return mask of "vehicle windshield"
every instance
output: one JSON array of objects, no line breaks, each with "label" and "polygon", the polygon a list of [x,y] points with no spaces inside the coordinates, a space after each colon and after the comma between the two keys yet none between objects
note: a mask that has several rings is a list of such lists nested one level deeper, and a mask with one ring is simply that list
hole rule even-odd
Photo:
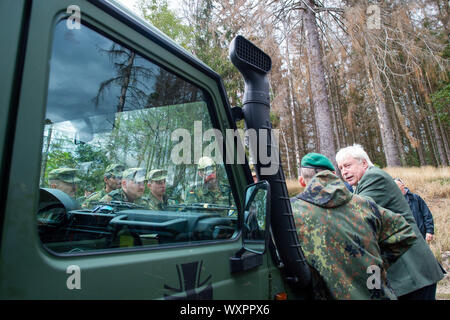
[{"label": "vehicle windshield", "polygon": [[[153,220],[145,220],[150,229],[164,228],[161,224],[187,214],[216,215],[223,217],[236,217],[236,207],[226,170],[221,161],[220,149],[210,147],[217,143],[205,94],[200,88],[122,45],[109,39],[85,26],[78,30],[69,30],[63,20],[56,25],[50,68],[45,126],[43,133],[40,185],[42,191],[38,215],[41,239],[44,243],[67,241],[62,234],[74,229],[74,217],[85,214],[112,215],[119,216],[121,212],[174,212],[179,215]],[[128,221],[136,216],[130,216],[116,220],[116,225]],[[107,219],[103,233],[111,231],[111,220]],[[62,224],[64,231],[57,236],[50,233],[60,229]],[[214,150],[206,156],[202,152],[209,148]],[[208,131],[213,133],[205,140],[203,134]],[[83,223],[77,230],[87,227]],[[185,230],[187,235],[194,230]],[[157,222],[158,226],[149,227]]]}]

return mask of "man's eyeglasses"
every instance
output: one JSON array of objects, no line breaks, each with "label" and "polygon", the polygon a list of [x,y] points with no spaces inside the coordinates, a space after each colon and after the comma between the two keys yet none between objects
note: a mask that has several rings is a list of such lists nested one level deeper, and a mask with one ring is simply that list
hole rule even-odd
[{"label": "man's eyeglasses", "polygon": [[134,183],[138,185],[144,185],[145,186],[148,182],[148,180],[138,181],[133,180]]}]

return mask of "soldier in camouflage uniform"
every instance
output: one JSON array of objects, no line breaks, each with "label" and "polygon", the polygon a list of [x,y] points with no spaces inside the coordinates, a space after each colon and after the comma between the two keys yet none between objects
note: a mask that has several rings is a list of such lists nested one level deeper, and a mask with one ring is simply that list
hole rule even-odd
[{"label": "soldier in camouflage uniform", "polygon": [[198,168],[198,173],[202,180],[200,183],[187,190],[185,202],[188,203],[205,203],[221,205],[230,205],[230,190],[226,188],[221,187],[218,182],[216,166],[215,162],[209,157],[203,157],[199,159]]},{"label": "soldier in camouflage uniform", "polygon": [[147,185],[150,191],[149,195],[147,199],[149,209],[157,211],[164,210],[168,204],[168,197],[166,194],[166,185],[167,171],[160,169],[154,169],[149,172],[148,177],[148,183]]},{"label": "soldier in camouflage uniform", "polygon": [[101,190],[95,192],[86,198],[82,205],[83,208],[91,208],[95,206],[104,196],[113,191],[117,189],[121,188],[121,184],[122,174],[125,168],[122,164],[110,164],[106,169],[104,174],[104,178],[105,188]]},{"label": "soldier in camouflage uniform", "polygon": [[[290,200],[299,239],[307,261],[313,269],[313,274],[318,274],[325,283],[328,293],[326,298],[339,299],[396,299],[394,292],[387,282],[386,271],[415,241],[416,237],[411,227],[401,215],[396,214],[377,205],[369,198],[361,197],[350,193],[341,180],[334,173],[334,168],[329,159],[320,154],[311,153],[302,158],[300,183],[306,190]],[[313,281],[313,287],[319,282]]]},{"label": "soldier in camouflage uniform", "polygon": [[[78,171],[77,169],[62,167],[64,168],[60,168],[52,170],[48,173],[48,177],[49,183],[50,188],[57,189],[65,193],[75,200],[76,193],[77,189],[77,185],[81,180],[77,176]],[[39,211],[37,215],[38,225],[45,225],[48,223],[59,223],[63,221],[66,214],[65,209],[59,207],[58,207],[43,211]]]},{"label": "soldier in camouflage uniform", "polygon": [[141,168],[130,168],[123,171],[122,175],[121,188],[114,190],[103,197],[99,202],[104,202],[108,203],[112,201],[117,201],[133,203],[142,206],[146,207],[147,203],[142,197],[144,193],[145,189],[146,182],[146,173],[145,169]]},{"label": "soldier in camouflage uniform", "polygon": [[48,173],[49,187],[60,190],[64,192],[70,196],[75,199],[77,188],[77,184],[81,181],[77,176],[78,169],[76,169],[63,167],[63,168],[54,169]]}]

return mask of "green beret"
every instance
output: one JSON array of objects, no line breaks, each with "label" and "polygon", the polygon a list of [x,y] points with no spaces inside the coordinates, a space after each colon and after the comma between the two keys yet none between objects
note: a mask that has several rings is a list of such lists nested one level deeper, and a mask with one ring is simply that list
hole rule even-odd
[{"label": "green beret", "polygon": [[124,170],[122,173],[122,179],[134,180],[136,182],[142,182],[146,180],[146,170],[143,168],[131,168]]},{"label": "green beret", "polygon": [[317,153],[309,153],[303,157],[301,161],[301,167],[307,168],[320,169],[324,169],[332,171],[336,171],[331,161],[325,156],[321,154]]},{"label": "green beret", "polygon": [[151,170],[148,175],[148,180],[158,181],[163,180],[167,178],[167,170],[161,169],[153,169],[155,170]]},{"label": "green beret", "polygon": [[121,176],[123,171],[125,170],[125,166],[120,164],[115,164],[115,163],[107,166],[105,170],[105,175],[109,174],[113,174],[117,176]]},{"label": "green beret", "polygon": [[78,170],[76,169],[62,167],[64,168],[59,168],[52,170],[48,173],[48,179],[51,180],[59,180],[68,183],[77,183],[81,181],[77,176],[77,174]]}]

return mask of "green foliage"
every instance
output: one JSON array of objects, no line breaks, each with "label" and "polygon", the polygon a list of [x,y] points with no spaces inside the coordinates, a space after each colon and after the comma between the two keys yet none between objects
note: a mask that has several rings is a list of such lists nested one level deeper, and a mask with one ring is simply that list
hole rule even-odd
[{"label": "green foliage", "polygon": [[442,88],[431,95],[431,99],[434,107],[435,107],[437,112],[437,115],[446,127],[450,124],[449,108],[450,104],[450,82],[447,82],[446,84],[442,86]]},{"label": "green foliage", "polygon": [[107,158],[101,150],[97,150],[91,145],[85,144],[82,144],[78,145],[75,151],[77,162],[91,162],[95,164],[96,166],[105,168],[108,164]]},{"label": "green foliage", "polygon": [[444,49],[442,53],[442,57],[446,59],[450,59],[450,44],[447,44]]},{"label": "green foliage", "polygon": [[274,112],[275,111],[270,111],[270,119],[273,128],[278,128],[280,124],[280,115]]},{"label": "green foliage", "polygon": [[222,77],[224,85],[232,106],[236,106],[238,99],[238,92],[242,91],[243,87],[243,80],[236,69],[228,58],[228,45],[234,35],[224,26],[224,31],[210,30],[209,26],[213,23],[213,2],[209,0],[200,2],[201,6],[192,18],[195,22],[193,26],[184,25],[182,20],[178,18],[174,12],[169,9],[167,0],[140,0],[137,7],[141,11],[144,18],[176,42],[188,50]]},{"label": "green foliage", "polygon": [[108,159],[104,153],[101,149],[97,149],[90,145],[86,144],[79,144],[75,150],[75,158],[80,168],[80,177],[83,182],[81,183],[80,187],[83,191],[85,187],[90,186],[97,190],[103,188],[103,180],[104,172],[109,163]]},{"label": "green foliage", "polygon": [[175,13],[168,8],[168,0],[140,0],[137,6],[142,13],[143,17],[162,32],[182,46],[187,49],[193,32],[193,28],[182,23],[180,19],[176,17]]},{"label": "green foliage", "polygon": [[62,167],[75,168],[77,164],[76,160],[70,152],[64,151],[57,149],[49,153],[47,161],[47,173],[52,170],[55,169]]}]

